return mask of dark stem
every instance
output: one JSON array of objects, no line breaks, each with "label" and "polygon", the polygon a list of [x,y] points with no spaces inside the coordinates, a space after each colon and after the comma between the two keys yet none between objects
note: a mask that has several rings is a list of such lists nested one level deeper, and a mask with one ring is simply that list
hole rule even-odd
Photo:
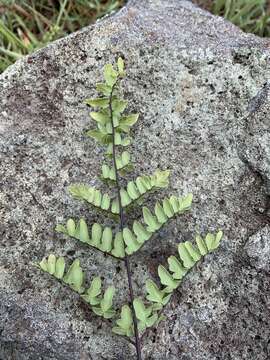
[{"label": "dark stem", "polygon": [[[125,222],[124,219],[124,215],[123,208],[121,203],[120,188],[120,184],[118,172],[116,164],[116,155],[115,134],[115,130],[113,122],[113,117],[112,102],[113,92],[117,83],[117,82],[113,85],[109,101],[110,116],[112,128],[113,154],[113,161],[115,172],[117,195],[119,204],[120,220],[120,230],[123,231]],[[131,275],[130,264],[128,256],[124,256],[124,260],[127,273],[130,300],[134,327],[135,339],[135,344],[137,355],[137,360],[142,360],[141,351],[141,346],[138,328],[138,325],[134,307],[133,305],[134,295]]]}]

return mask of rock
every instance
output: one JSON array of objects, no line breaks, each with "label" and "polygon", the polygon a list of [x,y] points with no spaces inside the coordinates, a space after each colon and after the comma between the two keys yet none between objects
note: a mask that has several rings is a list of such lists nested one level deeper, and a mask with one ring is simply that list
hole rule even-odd
[{"label": "rock", "polygon": [[[173,222],[158,236],[133,257],[132,264],[136,295],[141,295],[143,281],[150,276],[156,278],[157,266],[177,250],[175,246],[179,241],[191,239],[198,230],[203,233],[221,228],[226,233],[220,250],[207,258],[190,273],[172,299],[165,312],[167,319],[146,335],[143,341],[144,360],[186,360],[249,359],[264,360],[269,358],[269,274],[258,269],[269,269],[269,256],[264,256],[269,238],[266,226],[269,222],[270,169],[269,156],[269,103],[266,83],[269,78],[269,40],[245,34],[233,25],[198,8],[190,2],[175,0],[134,0],[116,14],[40,50],[9,67],[0,77],[1,102],[0,139],[1,198],[0,303],[0,358],[22,360],[135,359],[134,348],[123,339],[111,334],[110,326],[93,315],[74,294],[37,270],[32,264],[51,252],[63,255],[70,261],[76,257],[80,258],[88,278],[98,273],[104,276],[106,285],[113,283],[119,288],[118,305],[128,299],[126,277],[123,266],[54,232],[54,225],[71,217],[84,216],[89,223],[97,219],[95,213],[69,197],[66,190],[69,184],[79,181],[102,187],[98,179],[103,152],[82,135],[89,125],[88,110],[82,101],[95,94],[95,83],[101,79],[103,64],[114,61],[120,54],[125,58],[128,76],[123,85],[125,97],[130,100],[129,109],[140,113],[140,120],[135,127],[133,153],[136,163],[136,174],[153,172],[157,167],[172,169],[170,193],[183,194],[192,191],[195,199],[192,211]],[[256,240],[259,245],[255,252],[260,261],[250,256]],[[150,200],[151,204],[164,194],[159,193]]]},{"label": "rock", "polygon": [[250,263],[259,271],[262,270],[268,272],[270,271],[270,241],[269,243],[270,235],[270,227],[266,226],[258,231],[257,233],[250,237],[248,241],[245,246],[245,249],[250,259]]}]

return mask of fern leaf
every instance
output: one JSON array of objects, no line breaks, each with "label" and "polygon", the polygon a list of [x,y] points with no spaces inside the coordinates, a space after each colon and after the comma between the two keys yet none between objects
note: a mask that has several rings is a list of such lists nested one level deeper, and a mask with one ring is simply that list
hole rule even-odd
[{"label": "fern leaf", "polygon": [[101,242],[100,249],[101,250],[105,252],[110,252],[112,248],[112,231],[110,227],[105,227],[104,232],[103,230],[102,238]]},{"label": "fern leaf", "polygon": [[102,229],[101,225],[97,223],[95,223],[92,225],[91,234],[92,237],[90,242],[92,246],[99,247],[101,245]]},{"label": "fern leaf", "polygon": [[188,269],[192,268],[194,266],[195,262],[187,249],[185,245],[185,243],[181,243],[178,245],[178,249],[179,255],[180,257],[183,262],[184,267]]},{"label": "fern leaf", "polygon": [[164,212],[168,218],[170,218],[174,216],[174,211],[172,206],[169,200],[170,199],[165,198],[163,201],[163,208]]},{"label": "fern leaf", "polygon": [[182,212],[189,210],[191,206],[193,198],[193,195],[190,193],[188,194],[183,198],[179,199],[179,210],[177,211]]},{"label": "fern leaf", "polygon": [[139,243],[134,235],[130,229],[126,228],[124,228],[123,231],[123,238],[126,245],[126,249],[125,250],[128,255],[129,255],[135,252],[140,248],[141,244]]},{"label": "fern leaf", "polygon": [[203,256],[207,254],[208,252],[207,246],[206,245],[204,241],[200,235],[197,235],[196,238],[196,243],[197,245],[201,255]]},{"label": "fern leaf", "polygon": [[117,61],[117,65],[118,69],[120,75],[124,75],[124,62],[122,58],[120,56]]},{"label": "fern leaf", "polygon": [[[121,258],[125,256],[124,249],[124,242],[119,238],[120,234],[116,234],[116,238],[114,240],[111,227],[106,227],[103,229],[101,225],[97,223],[93,223],[91,230],[91,237],[90,239],[88,228],[86,223],[82,218],[79,222],[77,228],[75,224],[75,233],[73,230],[71,235],[68,231],[66,226],[60,225],[56,226],[56,230],[72,237],[80,241],[96,248],[102,251],[117,257]],[[75,223],[72,219],[69,219],[67,223],[71,224],[71,220]]]},{"label": "fern leaf", "polygon": [[127,191],[125,189],[121,188],[120,190],[121,204],[124,207],[128,205],[132,202],[132,200],[129,195]]},{"label": "fern leaf", "polygon": [[69,219],[67,222],[66,226],[67,232],[69,236],[75,236],[76,231],[76,227],[75,223],[73,219]]},{"label": "fern leaf", "polygon": [[152,236],[152,233],[146,230],[146,229],[140,222],[136,221],[134,221],[133,226],[133,231],[135,234],[137,238],[137,241],[141,244],[142,244]]},{"label": "fern leaf", "polygon": [[199,251],[192,245],[190,241],[186,241],[185,244],[185,246],[191,257],[195,262],[199,261],[201,259],[201,255]]},{"label": "fern leaf", "polygon": [[93,107],[107,108],[109,105],[109,98],[107,97],[102,97],[104,98],[100,98],[86,99],[85,102],[86,104]]},{"label": "fern leaf", "polygon": [[143,302],[140,298],[135,298],[133,301],[134,310],[135,310],[136,317],[139,321],[138,327],[140,331],[142,331],[149,327],[153,326],[157,321],[158,320],[158,316],[156,312],[153,312],[153,308],[152,306],[146,307]]},{"label": "fern leaf", "polygon": [[93,187],[88,186],[80,184],[75,184],[71,186],[70,185],[69,190],[70,194],[76,199],[85,201],[90,204],[102,210],[109,210],[111,199],[109,195],[107,194],[103,194],[98,190]]},{"label": "fern leaf", "polygon": [[125,255],[125,247],[124,243],[123,236],[122,232],[118,232],[115,237],[112,252],[111,250],[112,255],[116,257],[123,258]]},{"label": "fern leaf", "polygon": [[99,296],[101,293],[101,281],[100,277],[95,277],[92,281],[90,286],[86,291],[85,293],[80,296],[89,304],[94,306],[100,304],[101,299]]},{"label": "fern leaf", "polygon": [[159,229],[162,225],[163,224],[159,223],[156,217],[152,215],[151,211],[146,207],[143,207],[143,215],[144,221],[148,226],[147,225],[147,230],[152,233]]},{"label": "fern leaf", "polygon": [[173,274],[173,278],[177,280],[183,279],[181,278],[186,274],[187,270],[186,269],[178,259],[174,256],[170,256],[168,259],[169,269]]},{"label": "fern leaf", "polygon": [[65,261],[63,257],[59,257],[56,261],[55,268],[54,276],[58,279],[61,280],[63,278],[65,270]]},{"label": "fern leaf", "polygon": [[148,279],[146,282],[146,287],[148,295],[146,297],[148,301],[159,304],[161,306],[155,309],[160,309],[165,305],[167,304],[170,299],[171,295],[171,294],[168,295],[164,290],[160,290],[153,280]]},{"label": "fern leaf", "polygon": [[96,86],[97,91],[101,93],[105,96],[107,97],[110,96],[111,91],[111,87],[109,86],[105,83],[97,83]]},{"label": "fern leaf", "polygon": [[165,291],[170,293],[171,292],[178,287],[179,283],[179,281],[176,281],[173,277],[167,270],[164,266],[160,265],[158,267],[158,274],[162,285],[166,286],[166,287]]},{"label": "fern leaf", "polygon": [[[133,237],[133,241],[135,245],[131,248],[129,248],[128,253],[130,255],[133,247],[133,252],[137,251],[143,244],[146,241],[152,237],[161,227],[163,225],[171,218],[176,215],[184,212],[183,208],[178,207],[174,209],[172,204],[171,204],[169,199],[165,198],[163,201],[163,207],[157,202],[155,206],[155,214],[154,216],[147,207],[143,207],[143,215],[144,223],[148,226],[144,227],[139,221],[134,221],[133,226],[133,231],[134,235]],[[173,202],[177,201],[179,203],[187,197],[182,198],[177,198],[173,199]],[[186,207],[186,211],[190,208]]]},{"label": "fern leaf", "polygon": [[97,306],[93,306],[93,311],[98,315],[103,317],[107,319],[113,318],[116,312],[112,307],[113,303],[113,298],[115,293],[115,289],[114,286],[109,286],[111,287],[108,287],[104,294],[103,298],[101,300],[99,305]]},{"label": "fern leaf", "polygon": [[75,291],[81,293],[84,291],[84,288],[82,288],[83,281],[84,279],[84,275],[82,270],[80,266],[80,262],[79,259],[75,259],[71,266],[69,268],[66,274],[63,279],[63,281],[67,284]]},{"label": "fern leaf", "polygon": [[112,330],[116,334],[128,336],[128,337],[133,336],[134,332],[133,325],[132,313],[130,307],[127,305],[123,305],[121,309],[121,317],[116,322],[117,326],[113,327]]},{"label": "fern leaf", "polygon": [[108,64],[104,66],[104,76],[106,83],[109,87],[112,87],[115,83],[117,79],[117,72],[116,72],[111,64]]},{"label": "fern leaf", "polygon": [[168,218],[164,211],[162,206],[161,206],[159,202],[157,202],[155,206],[155,214],[159,223],[163,224],[167,222]]},{"label": "fern leaf", "polygon": [[131,199],[134,200],[138,199],[141,195],[138,189],[133,181],[130,181],[127,186],[127,192]]},{"label": "fern leaf", "polygon": [[124,132],[129,133],[131,126],[132,126],[137,122],[139,115],[137,114],[130,114],[127,116],[122,116],[120,119],[119,124],[117,128],[118,130],[122,130]]},{"label": "fern leaf", "polygon": [[54,254],[50,254],[47,261],[47,270],[49,274],[54,275],[55,271],[56,262],[56,258]]},{"label": "fern leaf", "polygon": [[86,223],[84,219],[80,219],[79,226],[79,230],[80,228],[79,233],[80,231],[79,236],[79,240],[82,242],[89,243],[90,238],[89,237],[88,228]]},{"label": "fern leaf", "polygon": [[209,247],[208,251],[206,251],[206,246],[203,239],[200,236],[196,235],[196,243],[199,244],[198,248],[193,245],[189,241],[187,242],[178,244],[178,248],[180,259],[185,263],[183,264],[174,256],[170,256],[168,259],[170,273],[165,267],[161,265],[158,266],[158,273],[160,281],[164,288],[160,289],[152,280],[148,279],[146,282],[146,286],[147,294],[146,299],[150,302],[153,314],[145,324],[144,306],[141,302],[136,304],[137,308],[136,316],[144,324],[140,324],[141,328],[145,328],[151,324],[151,323],[156,324],[163,318],[158,316],[157,311],[161,310],[168,302],[173,292],[179,285],[182,279],[186,274],[196,263],[201,257],[209,252],[211,252],[213,247],[217,248],[223,235],[220,230],[217,234],[207,234],[206,239],[208,239]]}]

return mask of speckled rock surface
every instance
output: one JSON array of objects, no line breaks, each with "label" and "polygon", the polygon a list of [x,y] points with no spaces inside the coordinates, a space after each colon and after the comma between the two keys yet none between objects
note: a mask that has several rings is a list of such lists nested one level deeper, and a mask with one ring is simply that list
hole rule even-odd
[{"label": "speckled rock surface", "polygon": [[[270,71],[269,56],[270,41],[245,34],[232,25],[199,9],[186,0],[134,0],[118,13],[53,44],[18,62],[0,75],[0,201],[1,205],[0,280],[0,360],[134,359],[133,347],[110,333],[110,326],[96,318],[77,297],[52,279],[41,274],[30,264],[50,252],[65,255],[70,261],[78,256],[89,277],[100,272],[109,283],[120,286],[119,303],[127,298],[125,272],[122,265],[57,234],[53,230],[55,224],[71,216],[78,217],[84,214],[90,223],[96,219],[94,213],[68,197],[66,189],[71,182],[84,182],[102,187],[97,176],[102,157],[102,151],[82,135],[89,125],[88,110],[82,102],[87,97],[94,96],[94,84],[101,79],[102,65],[122,55],[126,60],[129,75],[124,84],[124,94],[130,101],[130,109],[140,113],[140,120],[135,128],[136,142],[133,147],[133,154],[137,164],[136,173],[153,171],[158,167],[172,169],[171,193],[180,194],[192,191],[195,199],[192,212],[171,223],[132,260],[136,294],[141,295],[141,283],[149,276],[156,278],[156,267],[175,251],[175,243],[193,238],[196,231],[224,229],[225,236],[220,250],[203,261],[187,277],[166,309],[167,319],[145,337],[143,343],[144,359],[161,360],[264,360],[269,359],[270,278],[269,273],[269,225],[270,155],[268,80]],[[256,262],[252,249],[256,246]],[[153,201],[164,194],[157,194]]]}]

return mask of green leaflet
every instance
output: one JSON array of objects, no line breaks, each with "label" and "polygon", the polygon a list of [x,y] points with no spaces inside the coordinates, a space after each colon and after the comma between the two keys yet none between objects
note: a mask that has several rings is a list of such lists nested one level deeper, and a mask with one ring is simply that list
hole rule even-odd
[{"label": "green leaflet", "polygon": [[194,265],[196,261],[195,262],[185,245],[185,243],[181,243],[178,245],[178,249],[179,255],[180,257],[183,262],[184,267],[188,269],[192,268]]},{"label": "green leaflet", "polygon": [[99,107],[103,109],[103,108],[107,108],[109,104],[109,99],[108,97],[104,97],[102,98],[90,99],[86,99],[85,102],[86,104],[91,106],[94,107]]},{"label": "green leaflet", "polygon": [[102,111],[98,112],[90,112],[90,115],[93,120],[94,118],[94,120],[102,125],[104,125],[110,121],[110,119],[109,115],[107,111]]},{"label": "green leaflet", "polygon": [[112,106],[113,114],[118,114],[122,113],[125,109],[128,103],[127,101],[120,99],[122,100],[118,99],[114,99],[112,102]]},{"label": "green leaflet", "polygon": [[64,275],[65,267],[65,261],[63,257],[59,257],[56,261],[55,268],[54,276],[58,279],[62,279]]},{"label": "green leaflet", "polygon": [[192,203],[193,197],[194,196],[190,193],[184,197],[180,199],[179,200],[179,211],[182,212],[190,209]]},{"label": "green leaflet", "polygon": [[80,262],[79,259],[75,259],[71,266],[69,268],[66,274],[63,279],[64,282],[70,286],[73,290],[77,292],[81,293],[85,290],[82,287],[84,276],[83,272],[80,266]]},{"label": "green leaflet", "polygon": [[103,164],[102,167],[102,175],[104,179],[106,179],[110,177],[110,168],[107,164]]},{"label": "green leaflet", "polygon": [[155,214],[159,223],[163,224],[167,222],[168,218],[164,211],[162,206],[161,206],[158,201],[155,206]]},{"label": "green leaflet", "polygon": [[110,252],[112,248],[112,232],[111,228],[107,227],[105,227],[104,231],[103,231],[101,243],[100,249],[105,252]]},{"label": "green leaflet", "polygon": [[132,254],[133,253],[139,249],[141,245],[137,240],[133,233],[128,228],[124,228],[123,231],[123,238],[126,245],[126,249],[125,250],[128,255]]},{"label": "green leaflet", "polygon": [[138,298],[134,298],[133,304],[136,316],[139,321],[139,322],[138,326],[140,331],[142,331],[149,327],[153,326],[158,320],[158,316],[157,313],[153,312],[153,310],[152,306],[146,307],[145,306],[142,300]]},{"label": "green leaflet", "polygon": [[130,154],[126,151],[124,151],[121,155],[121,156],[116,157],[116,165],[118,170],[124,169],[125,168],[129,165],[130,161]]},{"label": "green leaflet", "polygon": [[146,287],[148,295],[146,297],[148,301],[155,303],[160,304],[160,309],[167,304],[170,299],[171,295],[171,294],[168,295],[164,290],[160,290],[153,280],[148,279],[146,282]]},{"label": "green leaflet", "polygon": [[56,258],[54,254],[50,254],[48,258],[47,265],[47,270],[49,273],[49,274],[53,275],[55,273],[56,259]]},{"label": "green leaflet", "polygon": [[111,90],[111,86],[109,86],[105,83],[97,83],[96,86],[97,91],[101,93],[107,97],[110,95]]},{"label": "green leaflet", "polygon": [[185,246],[189,253],[192,259],[196,262],[200,260],[201,259],[201,255],[199,251],[194,247],[193,246],[190,241],[186,241],[185,244]]},{"label": "green leaflet", "polygon": [[91,305],[96,305],[100,304],[101,299],[99,296],[101,293],[101,281],[100,277],[95,277],[92,281],[90,286],[86,291],[85,293],[80,296],[85,300],[85,301]]},{"label": "green leaflet", "polygon": [[153,180],[154,186],[158,187],[159,188],[163,188],[167,187],[169,183],[168,180],[168,179],[170,175],[170,171],[168,170],[163,171],[159,170],[156,170],[155,175],[154,173]]},{"label": "green leaflet", "polygon": [[88,243],[90,239],[89,238],[88,228],[86,223],[84,219],[81,219],[79,225],[80,233],[79,237],[82,242]]},{"label": "green leaflet", "polygon": [[67,232],[69,236],[75,236],[76,231],[76,227],[75,223],[73,219],[69,219],[67,222],[66,226]]},{"label": "green leaflet", "polygon": [[48,268],[47,263],[48,265],[46,257],[44,257],[41,262],[40,261],[38,265],[43,271],[48,272]]},{"label": "green leaflet", "polygon": [[115,83],[117,79],[117,75],[118,75],[116,71],[114,70],[112,65],[110,64],[108,64],[104,66],[104,76],[106,83],[109,87],[112,87]]},{"label": "green leaflet", "polygon": [[179,210],[179,199],[175,196],[171,196],[169,199],[169,201],[173,210],[174,213],[177,213]]},{"label": "green leaflet", "polygon": [[140,193],[140,194],[144,194],[148,190],[145,184],[142,179],[142,177],[138,177],[136,180],[136,185]]},{"label": "green leaflet", "polygon": [[115,293],[115,289],[114,286],[109,286],[111,287],[108,287],[104,294],[104,295],[100,302],[99,306],[93,306],[93,311],[99,316],[101,316],[107,319],[113,318],[116,312],[112,307],[113,303],[113,298]]},{"label": "green leaflet", "polygon": [[200,235],[197,235],[196,238],[196,243],[198,247],[199,251],[203,257],[205,255],[208,253],[208,250],[204,241]]},{"label": "green leaflet", "polygon": [[138,189],[133,181],[130,181],[127,186],[127,192],[131,199],[134,200],[139,198],[141,194],[140,193]]},{"label": "green leaflet", "polygon": [[112,331],[117,334],[120,335],[128,336],[129,337],[133,335],[134,333],[133,324],[132,313],[130,308],[128,305],[124,305],[121,309],[121,317],[116,322],[117,326],[113,327]]},{"label": "green leaflet", "polygon": [[110,144],[112,140],[112,136],[108,134],[105,131],[105,133],[100,130],[89,130],[86,132],[86,136],[87,136],[94,139],[98,142],[99,142],[104,145],[109,144]]},{"label": "green leaflet", "polygon": [[164,212],[168,218],[170,218],[174,216],[174,211],[172,206],[169,200],[170,199],[165,198],[163,201],[163,208]]},{"label": "green leaflet", "polygon": [[112,254],[113,255],[117,257],[122,258],[125,256],[125,247],[123,238],[123,234],[120,232],[118,232],[115,237],[114,242],[114,246],[111,252]]},{"label": "green leaflet", "polygon": [[168,259],[169,269],[173,274],[173,278],[177,280],[183,279],[181,278],[186,274],[187,270],[178,259],[174,256],[170,256]]},{"label": "green leaflet", "polygon": [[102,197],[101,204],[101,209],[106,210],[106,211],[109,210],[110,206],[110,202],[111,200],[108,194],[104,194]]},{"label": "green leaflet", "polygon": [[178,287],[179,283],[179,281],[176,281],[173,277],[167,270],[164,266],[160,265],[158,267],[158,274],[160,278],[160,281],[162,285],[166,286],[166,292],[171,292]]},{"label": "green leaflet", "polygon": [[98,247],[100,246],[101,236],[102,238],[102,228],[100,224],[96,223],[95,222],[92,226],[91,233],[92,238],[91,241],[91,245]]},{"label": "green leaflet", "polygon": [[146,229],[140,222],[136,221],[134,221],[133,226],[133,232],[135,233],[137,237],[137,241],[141,244],[143,243],[151,237],[152,233],[146,230]]},{"label": "green leaflet", "polygon": [[117,61],[117,65],[118,69],[120,75],[124,75],[124,62],[122,58],[120,56]]},{"label": "green leaflet", "polygon": [[146,207],[143,207],[143,214],[144,222],[148,225],[147,229],[148,231],[153,233],[154,232],[160,228],[162,224],[158,222],[157,218],[156,217],[152,215],[151,211]]},{"label": "green leaflet", "polygon": [[125,189],[121,188],[120,191],[121,203],[123,207],[127,206],[128,205],[132,202],[132,200],[129,195]]},{"label": "green leaflet", "polygon": [[206,236],[205,241],[208,251],[210,252],[214,250],[219,247],[220,243],[220,241],[223,235],[222,231],[217,231],[219,232],[215,235],[208,233]]},{"label": "green leaflet", "polygon": [[118,199],[114,199],[112,202],[111,211],[113,214],[119,214],[120,212],[119,203]]}]

